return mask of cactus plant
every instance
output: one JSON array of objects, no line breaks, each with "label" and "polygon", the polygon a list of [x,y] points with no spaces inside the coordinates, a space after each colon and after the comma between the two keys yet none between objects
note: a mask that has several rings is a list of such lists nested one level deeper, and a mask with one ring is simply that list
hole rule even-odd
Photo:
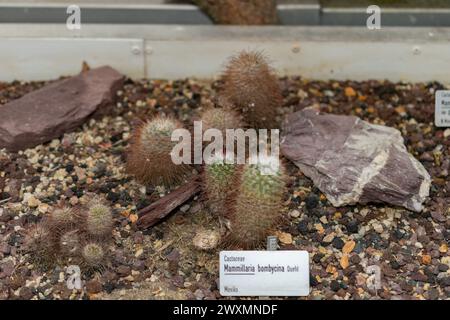
[{"label": "cactus plant", "polygon": [[203,132],[207,130],[212,128],[217,129],[221,131],[223,136],[225,137],[226,129],[234,129],[243,127],[243,123],[240,115],[236,111],[229,108],[208,108],[203,112],[201,117]]},{"label": "cactus plant", "polygon": [[275,128],[277,124],[276,122],[277,108],[281,106],[282,102],[282,96],[277,77],[265,58],[261,53],[250,51],[243,51],[232,57],[224,71],[222,77],[224,84],[223,90],[219,99],[227,105],[233,106],[239,110],[244,116],[244,121],[254,128]]},{"label": "cactus plant", "polygon": [[285,170],[282,164],[278,162],[276,158],[271,156],[261,161],[257,164],[245,164],[237,177],[238,185],[236,196],[231,203],[227,214],[230,221],[231,232],[227,240],[232,244],[236,244],[245,248],[252,248],[258,246],[270,233],[281,217],[283,206],[283,197],[286,186],[286,181]]},{"label": "cactus plant", "polygon": [[94,197],[88,204],[86,215],[86,230],[89,235],[94,237],[101,238],[105,238],[111,235],[112,228],[113,226],[112,213],[110,208],[102,203],[100,199]]},{"label": "cactus plant", "polygon": [[78,230],[73,230],[65,232],[61,235],[60,240],[59,249],[60,247],[60,252],[65,256],[70,257],[75,255],[79,252],[81,244],[80,241],[80,234]]},{"label": "cactus plant", "polygon": [[127,162],[127,166],[128,172],[134,175],[138,181],[147,184],[170,186],[180,181],[184,176],[188,170],[189,166],[184,164],[174,164],[171,158],[171,152],[176,143],[171,141],[172,132],[176,129],[182,128],[182,125],[178,121],[164,117],[157,117],[140,126],[134,133]]},{"label": "cactus plant", "polygon": [[[107,206],[98,197],[94,197],[87,203],[86,207],[75,209],[67,207],[58,207],[51,211],[41,222],[30,229],[25,239],[25,249],[32,254],[30,259],[46,269],[57,262],[64,262],[64,259],[80,259],[86,262],[85,265],[89,267],[94,267],[100,264],[95,261],[104,261],[105,249],[104,245],[111,239],[112,233],[113,222],[111,209]],[[89,244],[93,246],[86,246]],[[98,247],[94,246],[96,243]]]},{"label": "cactus plant", "polygon": [[58,235],[62,232],[71,228],[76,222],[76,216],[74,211],[72,208],[63,206],[65,207],[58,207],[51,211],[47,217],[46,222],[51,230],[52,234]]},{"label": "cactus plant", "polygon": [[43,267],[47,267],[53,263],[56,255],[57,249],[52,239],[51,234],[44,224],[37,224],[30,228],[25,237],[24,246],[24,251],[31,253],[30,257],[33,262]]},{"label": "cactus plant", "polygon": [[99,268],[103,266],[105,261],[106,255],[105,250],[101,244],[94,242],[87,242],[83,247],[81,253],[83,260],[83,261],[88,267],[93,268]]},{"label": "cactus plant", "polygon": [[225,215],[226,200],[229,198],[233,190],[234,176],[236,172],[237,165],[230,163],[226,163],[226,159],[230,157],[230,155],[223,156],[223,154],[211,160],[209,164],[205,164],[203,174],[203,189],[207,203],[211,211],[221,217]]}]

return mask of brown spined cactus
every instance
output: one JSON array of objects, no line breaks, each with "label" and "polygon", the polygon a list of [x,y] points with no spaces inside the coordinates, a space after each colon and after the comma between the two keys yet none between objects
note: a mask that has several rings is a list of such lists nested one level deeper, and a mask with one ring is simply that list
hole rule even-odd
[{"label": "brown spined cactus", "polygon": [[230,223],[231,231],[227,238],[228,245],[235,245],[245,248],[254,248],[263,243],[268,235],[271,233],[281,219],[283,210],[283,199],[287,181],[283,164],[274,157],[267,157],[257,164],[246,164],[236,177],[237,190],[236,195],[229,204],[230,207],[227,212]]},{"label": "brown spined cactus", "polygon": [[57,254],[58,248],[56,244],[54,243],[53,238],[49,230],[45,225],[41,224],[36,224],[29,229],[25,237],[24,244],[24,252],[30,253],[30,257],[33,263],[35,263],[41,267],[48,267],[54,263]]},{"label": "brown spined cactus", "polygon": [[45,220],[49,228],[51,233],[56,236],[69,229],[73,227],[77,222],[77,216],[76,212],[72,208],[65,206],[60,206],[62,207],[57,207],[52,210],[48,215]]},{"label": "brown spined cactus", "polygon": [[243,51],[231,57],[222,75],[223,85],[223,89],[220,93],[219,99],[223,104],[231,106],[235,108],[242,113],[245,122],[251,127],[261,129],[269,129],[277,127],[277,110],[282,104],[282,96],[277,77],[275,73],[262,53],[251,51]]},{"label": "brown spined cactus", "polygon": [[175,164],[172,160],[171,153],[176,143],[171,141],[171,135],[174,130],[182,128],[182,124],[174,119],[163,117],[155,117],[155,118],[141,125],[134,133],[127,161],[127,168],[128,172],[135,176],[137,180],[145,184],[160,185],[170,186],[181,181],[189,170],[189,166],[185,164]]},{"label": "brown spined cactus", "polygon": [[276,0],[197,0],[193,0],[193,2],[206,12],[216,23],[221,24],[244,25],[255,25],[276,24],[278,21]]},{"label": "brown spined cactus", "polygon": [[88,202],[86,213],[85,223],[86,227],[86,231],[88,235],[97,238],[110,238],[113,226],[113,222],[112,213],[110,207],[106,205],[98,198],[95,198]]},{"label": "brown spined cactus", "polygon": [[226,205],[227,201],[235,189],[234,182],[235,176],[238,166],[233,163],[227,163],[226,158],[230,159],[230,154],[222,154],[210,160],[209,163],[204,165],[203,178],[203,188],[206,201],[212,213],[217,215],[220,217],[224,217],[226,213]]},{"label": "brown spined cactus", "polygon": [[101,268],[105,265],[106,257],[106,251],[104,247],[100,244],[96,242],[88,242],[81,248],[81,256],[85,265],[89,268]]},{"label": "brown spined cactus", "polygon": [[243,128],[243,124],[242,117],[239,113],[234,110],[230,108],[208,108],[203,112],[201,116],[202,126],[203,132],[209,129],[217,129],[221,131],[224,139],[226,135],[226,129],[232,129]]}]

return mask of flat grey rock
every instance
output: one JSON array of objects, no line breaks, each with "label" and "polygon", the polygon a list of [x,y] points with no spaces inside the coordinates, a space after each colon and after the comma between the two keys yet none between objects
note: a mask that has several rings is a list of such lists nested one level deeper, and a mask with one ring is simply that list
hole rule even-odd
[{"label": "flat grey rock", "polygon": [[77,128],[93,115],[107,112],[109,106],[115,104],[116,92],[123,84],[124,76],[110,67],[99,67],[73,77],[57,81],[10,102],[0,107],[0,148],[5,148],[12,152],[32,147],[51,140]]},{"label": "flat grey rock", "polygon": [[428,196],[431,183],[430,176],[424,167],[407,150],[400,132],[394,128],[371,124],[354,116],[346,116],[327,114],[320,114],[316,109],[308,108],[288,116],[283,126],[283,132],[281,144],[281,153],[296,164],[305,175],[312,179],[314,183],[327,197],[332,204],[337,207],[359,203],[364,204],[371,202],[382,202],[398,206],[402,206],[410,210],[418,212],[422,210],[422,203]]}]

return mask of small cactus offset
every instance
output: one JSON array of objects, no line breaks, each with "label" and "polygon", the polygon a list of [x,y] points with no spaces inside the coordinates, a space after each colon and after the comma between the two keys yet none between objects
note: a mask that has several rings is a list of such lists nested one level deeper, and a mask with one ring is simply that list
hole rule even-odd
[{"label": "small cactus offset", "polygon": [[73,209],[69,207],[63,206],[62,207],[58,207],[51,211],[47,217],[46,222],[48,223],[52,233],[57,234],[61,233],[71,228],[75,225],[77,221],[77,217]]},{"label": "small cactus offset", "polygon": [[102,203],[99,198],[94,198],[89,202],[88,207],[86,211],[86,222],[85,220],[86,228],[86,232],[91,236],[98,238],[111,237],[112,227],[112,213],[110,208]]},{"label": "small cactus offset", "polygon": [[171,158],[171,152],[176,143],[171,141],[172,132],[176,129],[182,128],[181,123],[173,119],[162,117],[157,117],[140,126],[134,133],[127,161],[127,166],[128,172],[135,176],[138,181],[146,184],[170,186],[178,182],[184,177],[190,167],[183,164],[178,165],[174,163]]},{"label": "small cactus offset", "polygon": [[37,224],[30,228],[25,237],[24,247],[25,251],[31,253],[31,260],[40,266],[48,267],[54,263],[56,257],[57,251],[57,246],[54,242],[51,234],[49,230],[45,225],[41,224]]},{"label": "small cactus offset", "polygon": [[83,247],[81,251],[81,255],[83,259],[83,263],[89,268],[100,268],[104,266],[106,258],[106,252],[103,246],[100,244],[96,242],[87,242]]},{"label": "small cactus offset", "polygon": [[65,256],[70,257],[78,255],[80,248],[81,245],[80,234],[78,230],[73,230],[66,232],[61,235],[59,246],[61,254]]},{"label": "small cactus offset", "polygon": [[233,190],[234,178],[237,166],[232,163],[226,163],[226,159],[223,155],[212,160],[209,164],[205,164],[203,175],[203,187],[206,200],[211,211],[221,217],[225,215],[226,202]]},{"label": "small cactus offset", "polygon": [[234,107],[242,113],[244,117],[244,121],[250,126],[256,128],[268,129],[275,128],[277,124],[276,122],[277,110],[282,104],[282,96],[277,77],[265,58],[261,53],[250,51],[243,51],[231,58],[223,73],[222,78],[224,85],[220,98],[223,103]]},{"label": "small cactus offset", "polygon": [[209,129],[213,128],[221,131],[224,138],[226,135],[226,129],[233,129],[242,128],[243,126],[242,118],[236,111],[229,108],[209,108],[203,112],[202,117],[201,115],[202,127],[204,132]]},{"label": "small cactus offset", "polygon": [[[252,248],[256,247],[263,242],[280,220],[283,208],[283,198],[286,186],[286,181],[285,170],[280,162],[275,170],[272,165],[277,159],[273,157],[268,157],[265,161],[258,164],[247,164],[242,168],[237,180],[239,185],[236,196],[230,204],[230,209],[228,213],[230,222],[231,230],[228,241],[232,244],[236,244],[241,247],[248,248]],[[268,172],[264,166],[268,166],[273,172]]]}]

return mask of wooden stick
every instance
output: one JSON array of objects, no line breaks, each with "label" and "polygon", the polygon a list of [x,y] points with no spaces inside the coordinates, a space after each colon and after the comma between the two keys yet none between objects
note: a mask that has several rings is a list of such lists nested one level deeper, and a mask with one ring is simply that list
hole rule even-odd
[{"label": "wooden stick", "polygon": [[149,206],[144,208],[138,212],[139,220],[138,218],[137,224],[142,230],[153,226],[168,216],[172,212],[200,192],[201,187],[197,177],[194,177],[185,184],[153,203]]}]

